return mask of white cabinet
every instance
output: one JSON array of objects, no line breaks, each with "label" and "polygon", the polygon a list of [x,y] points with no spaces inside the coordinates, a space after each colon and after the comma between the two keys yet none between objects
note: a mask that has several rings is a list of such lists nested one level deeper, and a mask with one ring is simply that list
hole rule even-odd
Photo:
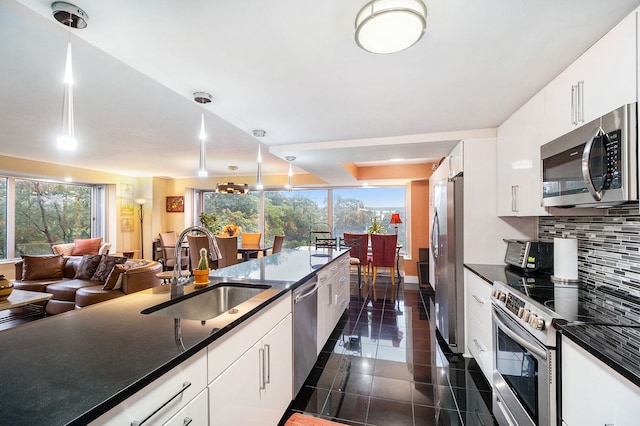
[{"label": "white cabinet", "polygon": [[569,426],[636,425],[640,416],[640,389],[635,385],[567,338],[562,336],[561,343],[562,358],[561,362],[562,410],[561,417],[564,425]]},{"label": "white cabinet", "polygon": [[497,161],[497,192],[496,196],[498,216],[543,216],[548,214],[541,204],[541,175],[540,146],[545,142],[544,118],[545,114],[544,93],[539,92],[508,119],[498,128],[496,153]]},{"label": "white cabinet", "polygon": [[320,353],[331,334],[348,305],[349,299],[350,274],[349,273],[349,258],[346,254],[319,271],[317,275],[318,281],[317,315],[318,319],[317,324],[317,352]]},{"label": "white cabinet", "polygon": [[465,268],[464,272],[465,276],[465,332],[466,348],[468,352],[477,362],[488,381],[492,383],[493,365],[493,354],[492,335],[491,302],[490,298],[492,285],[468,269]]},{"label": "white cabinet", "polygon": [[463,157],[464,151],[464,147],[463,143],[458,143],[446,158],[448,165],[448,177],[451,178],[457,175],[463,171],[464,163]]},{"label": "white cabinet", "polygon": [[550,141],[568,132],[574,128],[603,115],[623,105],[636,101],[637,57],[636,12],[634,11],[583,54],[544,89],[545,97],[545,115],[546,141]]},{"label": "white cabinet", "polygon": [[[173,417],[197,396],[206,391],[207,351],[202,350],[149,385],[95,420],[91,425],[127,425],[132,424],[136,421],[151,425],[161,425]],[[203,413],[198,414],[207,416],[206,405]]]},{"label": "white cabinet", "polygon": [[[248,425],[277,424],[292,399],[292,314],[288,315],[213,381],[209,386],[210,425]],[[217,362],[226,362],[223,358]]]}]

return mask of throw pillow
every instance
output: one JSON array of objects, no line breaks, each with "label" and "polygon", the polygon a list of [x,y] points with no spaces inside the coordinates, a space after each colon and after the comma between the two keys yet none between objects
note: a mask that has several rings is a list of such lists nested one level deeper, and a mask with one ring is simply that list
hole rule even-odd
[{"label": "throw pillow", "polygon": [[131,264],[115,264],[113,268],[106,279],[105,278],[105,283],[103,287],[104,290],[110,290],[117,289],[121,288],[122,278],[122,273],[131,268]]},{"label": "throw pillow", "polygon": [[22,256],[23,263],[22,276],[22,280],[54,279],[59,278],[63,278],[63,272],[66,259],[61,255],[55,255],[53,256]]},{"label": "throw pillow", "polygon": [[97,255],[99,251],[100,247],[102,243],[102,237],[87,239],[74,239],[74,247],[72,255],[76,256],[88,254],[91,255]]},{"label": "throw pillow", "polygon": [[74,245],[73,243],[64,243],[62,244],[52,245],[52,250],[56,255],[71,256],[73,251]]},{"label": "throw pillow", "polygon": [[74,277],[74,278],[79,279],[83,279],[90,280],[98,267],[102,256],[100,255],[84,255]]},{"label": "throw pillow", "polygon": [[92,281],[98,281],[103,282],[106,280],[116,264],[121,264],[126,262],[127,258],[123,257],[118,257],[103,255],[98,266],[95,271],[91,278]]}]

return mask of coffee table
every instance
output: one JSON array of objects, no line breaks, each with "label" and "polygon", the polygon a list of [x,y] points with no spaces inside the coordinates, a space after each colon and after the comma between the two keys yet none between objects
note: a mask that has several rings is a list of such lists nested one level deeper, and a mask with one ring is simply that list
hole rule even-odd
[{"label": "coffee table", "polygon": [[21,308],[26,312],[16,313],[12,313],[6,316],[2,316],[0,319],[0,323],[8,322],[13,320],[42,314],[44,310],[44,306],[32,304],[40,302],[45,302],[52,298],[52,294],[48,293],[30,291],[14,289],[7,299],[0,302],[0,311],[17,308]]}]

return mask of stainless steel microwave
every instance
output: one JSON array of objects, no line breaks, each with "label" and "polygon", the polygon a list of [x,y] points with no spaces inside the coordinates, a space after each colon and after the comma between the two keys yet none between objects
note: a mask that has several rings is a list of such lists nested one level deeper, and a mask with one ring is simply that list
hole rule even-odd
[{"label": "stainless steel microwave", "polygon": [[619,108],[574,130],[569,133],[541,146],[542,176],[542,205],[546,207],[607,207],[638,200],[637,103],[632,103]]}]

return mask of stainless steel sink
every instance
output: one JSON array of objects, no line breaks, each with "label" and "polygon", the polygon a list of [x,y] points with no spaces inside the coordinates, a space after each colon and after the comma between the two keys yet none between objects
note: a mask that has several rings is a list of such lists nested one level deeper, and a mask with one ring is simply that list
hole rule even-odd
[{"label": "stainless steel sink", "polygon": [[234,285],[225,284],[208,288],[200,292],[197,292],[183,298],[168,302],[144,310],[140,313],[145,314],[190,320],[208,320],[230,311],[237,306],[246,301],[269,289],[272,286],[266,285]]}]

